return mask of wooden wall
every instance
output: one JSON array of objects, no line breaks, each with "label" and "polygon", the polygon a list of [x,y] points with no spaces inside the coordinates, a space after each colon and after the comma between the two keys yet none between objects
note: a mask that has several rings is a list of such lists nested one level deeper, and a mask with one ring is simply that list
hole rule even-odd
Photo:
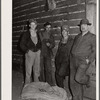
[{"label": "wooden wall", "polygon": [[[38,28],[39,30],[43,29],[43,24],[48,21],[52,23],[53,27],[53,30],[60,29],[56,27],[60,27],[62,24],[62,18],[64,21],[63,25],[64,24],[68,24],[70,27],[70,33],[73,37],[74,36],[80,32],[79,29],[78,25],[81,19],[86,17],[85,10],[85,0],[55,0],[56,2],[56,9],[51,11],[46,12],[45,9],[45,0],[13,0],[13,22],[12,39],[12,62],[21,63],[21,60],[23,56],[23,54],[20,49],[19,45],[22,34],[26,34],[25,33],[27,29],[27,20],[31,18],[35,18],[37,20],[38,24]],[[55,40],[58,39],[60,39],[56,37],[59,37],[59,34],[57,34],[57,31],[54,32]]]}]

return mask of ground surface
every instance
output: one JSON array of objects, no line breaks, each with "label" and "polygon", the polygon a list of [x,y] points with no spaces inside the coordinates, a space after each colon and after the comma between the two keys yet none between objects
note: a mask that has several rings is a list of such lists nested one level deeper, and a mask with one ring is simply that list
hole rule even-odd
[{"label": "ground surface", "polygon": [[[20,97],[21,92],[23,85],[23,74],[21,72],[13,70],[12,73],[12,100],[21,100]],[[84,100],[94,100],[96,99],[91,99],[87,97],[85,97]],[[92,89],[91,93],[93,91]],[[92,94],[92,96],[93,96],[93,95]]]}]

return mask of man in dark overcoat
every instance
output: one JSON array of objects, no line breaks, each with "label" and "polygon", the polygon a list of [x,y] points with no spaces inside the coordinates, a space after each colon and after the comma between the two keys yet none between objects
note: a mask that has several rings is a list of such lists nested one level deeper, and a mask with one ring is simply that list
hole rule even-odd
[{"label": "man in dark overcoat", "polygon": [[80,27],[81,33],[79,34],[75,37],[73,46],[71,51],[70,60],[70,86],[72,94],[72,100],[83,100],[83,85],[89,86],[90,76],[86,74],[86,72],[90,64],[95,60],[96,56],[96,35],[92,34],[89,30],[89,25],[90,27],[91,23],[89,23],[88,19],[82,19],[80,22]]}]

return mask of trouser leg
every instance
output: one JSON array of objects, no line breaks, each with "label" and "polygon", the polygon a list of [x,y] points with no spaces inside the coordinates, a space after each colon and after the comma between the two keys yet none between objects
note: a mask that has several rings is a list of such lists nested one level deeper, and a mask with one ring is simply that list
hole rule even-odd
[{"label": "trouser leg", "polygon": [[55,73],[56,82],[57,86],[64,88],[64,82],[63,84],[64,80],[64,77],[59,76],[58,73]]},{"label": "trouser leg", "polygon": [[65,77],[61,76],[63,72],[62,70],[60,74],[60,71],[61,67],[64,67],[60,65],[62,64],[58,62],[54,65],[56,65],[56,69],[55,76],[57,86],[64,88],[64,82],[63,84],[64,80],[64,78]]},{"label": "trouser leg", "polygon": [[70,62],[71,60],[70,67],[70,87],[72,95],[73,100],[83,100],[83,86],[77,82],[76,83],[75,77],[77,69],[77,63],[75,58],[71,57]]},{"label": "trouser leg", "polygon": [[45,82],[44,69],[44,58],[42,54],[40,56],[40,81]]},{"label": "trouser leg", "polygon": [[48,82],[51,86],[53,84],[52,75],[52,71],[51,58],[45,58],[45,72],[46,82]]},{"label": "trouser leg", "polygon": [[26,73],[25,80],[25,84],[27,84],[31,82],[31,78],[32,68],[34,61],[34,56],[32,51],[29,51],[29,52],[25,54],[25,69]]},{"label": "trouser leg", "polygon": [[71,99],[72,99],[71,92],[70,94],[69,82],[69,76],[66,76],[64,82],[64,88],[66,91],[68,95],[68,98]]},{"label": "trouser leg", "polygon": [[37,52],[36,53],[35,60],[33,68],[34,76],[34,82],[39,82],[40,70],[40,51],[39,51]]}]

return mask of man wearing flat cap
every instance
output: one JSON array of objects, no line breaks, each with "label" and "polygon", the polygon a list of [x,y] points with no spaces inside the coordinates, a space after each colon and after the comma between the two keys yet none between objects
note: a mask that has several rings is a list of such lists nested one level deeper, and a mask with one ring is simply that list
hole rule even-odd
[{"label": "man wearing flat cap", "polygon": [[72,94],[73,100],[83,100],[83,85],[89,86],[89,83],[90,79],[89,75],[86,74],[86,72],[90,64],[95,60],[96,56],[96,36],[89,31],[89,25],[90,27],[91,23],[89,23],[88,19],[83,19],[79,22],[81,23],[77,26],[80,26],[81,33],[76,36],[74,40],[74,43],[72,47],[70,58],[70,86]]},{"label": "man wearing flat cap", "polygon": [[44,25],[44,29],[43,33],[42,31],[40,35],[42,43],[41,56],[41,73],[40,80],[46,82],[47,82],[51,85],[54,85],[52,75],[52,67],[51,62],[53,54],[53,51],[52,50],[55,46],[54,36],[53,35],[51,29],[52,26],[50,22],[46,22]]}]

